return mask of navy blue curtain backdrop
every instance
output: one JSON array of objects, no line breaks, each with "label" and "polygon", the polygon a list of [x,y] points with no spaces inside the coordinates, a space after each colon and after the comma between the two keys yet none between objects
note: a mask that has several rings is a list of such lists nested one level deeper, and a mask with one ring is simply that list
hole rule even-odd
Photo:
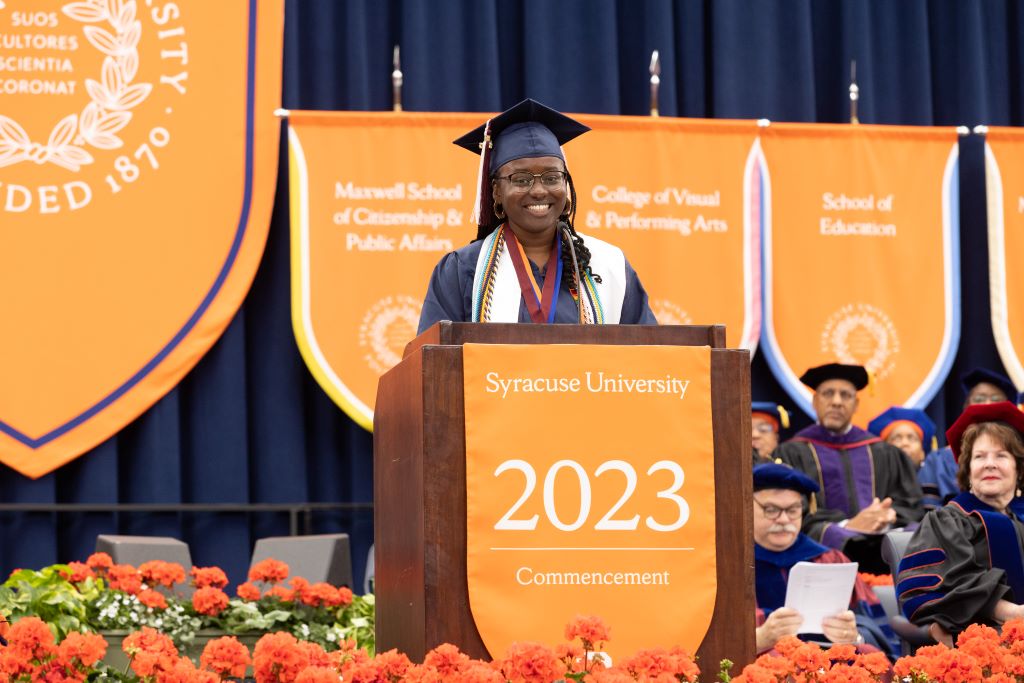
[{"label": "navy blue curtain backdrop", "polygon": [[[861,122],[924,125],[1021,125],[1024,18],[1017,0],[901,0],[678,0],[287,0],[283,105],[290,109],[389,110],[392,47],[401,44],[405,108],[410,111],[498,111],[528,96],[569,112],[644,115],[648,112],[648,63],[655,48],[662,58],[660,111],[665,116],[841,122],[849,119],[847,91],[850,60],[857,60]],[[304,366],[293,339],[290,318],[286,164],[282,165],[267,251],[248,299],[223,337],[180,386],[114,438],[51,475],[32,482],[10,470],[0,471],[0,498],[4,503],[231,502],[369,502],[372,498],[372,437],[345,417],[317,386]],[[99,533],[176,535],[189,543],[196,565],[222,565],[234,582],[242,580],[255,538],[288,533],[283,515],[185,515],[0,513],[0,572],[87,558]],[[929,409],[942,426],[958,413],[963,397],[956,379],[964,369],[979,365],[1001,370],[990,330],[982,140],[974,135],[963,138],[961,161],[962,341],[950,380]],[[350,532],[358,583],[372,536],[372,513],[315,515],[315,532]],[[755,356],[752,373],[755,399],[785,399],[762,359]],[[848,277],[857,277],[858,264],[849,264]],[[679,164],[699,164],[702,160],[681,158]]]}]

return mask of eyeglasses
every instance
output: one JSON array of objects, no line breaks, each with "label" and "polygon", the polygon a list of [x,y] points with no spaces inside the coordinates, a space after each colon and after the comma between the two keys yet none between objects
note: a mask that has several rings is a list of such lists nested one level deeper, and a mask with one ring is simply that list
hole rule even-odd
[{"label": "eyeglasses", "polygon": [[559,187],[565,180],[567,174],[563,171],[547,171],[540,174],[535,174],[527,172],[519,172],[513,173],[507,176],[496,176],[496,179],[500,179],[507,180],[515,192],[524,192],[528,191],[532,188],[536,178],[540,178],[542,186],[549,189],[553,189]]},{"label": "eyeglasses", "polygon": [[778,519],[784,512],[788,519],[792,520],[801,515],[803,511],[803,503],[796,504],[787,508],[783,508],[773,505],[764,505],[754,498],[754,502],[761,508],[766,518],[773,521]]},{"label": "eyeglasses", "polygon": [[752,425],[752,431],[764,434],[774,433],[776,430],[773,424],[766,422],[758,422]]}]

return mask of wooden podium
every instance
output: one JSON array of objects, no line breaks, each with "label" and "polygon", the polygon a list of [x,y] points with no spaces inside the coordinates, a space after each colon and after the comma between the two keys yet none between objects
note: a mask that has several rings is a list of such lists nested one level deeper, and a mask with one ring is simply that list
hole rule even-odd
[{"label": "wooden podium", "polygon": [[[403,361],[383,376],[379,382],[374,421],[374,462],[376,621],[377,651],[395,648],[417,661],[438,644],[450,642],[472,657],[489,658],[470,612],[466,568],[466,497],[462,343],[710,346],[715,465],[716,507],[717,596],[710,627],[696,655],[705,677],[712,677],[721,659],[728,658],[741,665],[753,661],[755,653],[755,606],[753,561],[749,351],[726,349],[724,326],[600,326],[451,323],[443,320],[408,345]],[[665,607],[678,610],[680,620],[687,620],[686,605]]]}]

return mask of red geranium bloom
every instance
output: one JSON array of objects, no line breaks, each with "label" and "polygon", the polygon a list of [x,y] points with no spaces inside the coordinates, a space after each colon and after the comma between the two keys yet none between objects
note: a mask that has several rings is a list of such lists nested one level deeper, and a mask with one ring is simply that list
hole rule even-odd
[{"label": "red geranium bloom", "polygon": [[137,596],[140,602],[148,607],[156,609],[166,609],[168,606],[166,599],[162,594],[153,590],[147,589],[139,592]]},{"label": "red geranium bloom", "polygon": [[219,567],[208,567],[204,568],[194,567],[191,570],[192,584],[198,588],[208,587],[223,588],[228,584],[228,579],[225,573]]},{"label": "red geranium bloom", "polygon": [[340,606],[347,606],[352,604],[353,600],[353,593],[351,589],[345,586],[337,587],[337,592]]},{"label": "red geranium bloom", "polygon": [[68,572],[61,572],[67,580],[73,583],[79,583],[89,578],[95,578],[95,572],[85,564],[80,562],[70,562],[68,565]]},{"label": "red geranium bloom", "polygon": [[289,569],[287,564],[272,558],[268,558],[253,565],[250,569],[248,577],[251,581],[263,581],[269,583],[279,583],[288,578]]},{"label": "red geranium bloom", "polygon": [[211,640],[206,645],[200,658],[202,668],[216,673],[222,677],[231,677],[240,678],[245,676],[248,668],[252,664],[252,659],[247,648],[234,635]]},{"label": "red geranium bloom", "polygon": [[99,573],[102,573],[111,568],[114,564],[111,556],[104,552],[96,552],[89,556],[86,561],[86,565],[90,568]]},{"label": "red geranium bloom", "polygon": [[461,652],[456,645],[445,643],[433,649],[425,656],[423,664],[434,668],[443,675],[450,675],[466,667],[470,659],[467,655]]},{"label": "red geranium bloom", "polygon": [[110,567],[107,571],[110,587],[115,590],[120,590],[130,594],[136,594],[141,590],[142,580],[136,568],[130,565],[124,564],[118,564]]},{"label": "red geranium bloom", "polygon": [[568,623],[565,629],[565,636],[567,640],[571,641],[578,637],[582,641],[584,649],[589,650],[595,649],[596,644],[610,641],[610,627],[599,617],[578,615]]},{"label": "red geranium bloom", "polygon": [[508,649],[504,659],[499,662],[495,662],[504,676],[512,683],[547,683],[561,679],[565,673],[565,665],[557,659],[553,651],[543,645],[536,643],[526,642],[522,643],[513,643]]},{"label": "red geranium bloom", "polygon": [[255,679],[261,683],[291,683],[301,670],[307,666],[308,662],[298,646],[297,640],[290,634],[286,632],[269,633],[261,637],[254,649],[253,660]]},{"label": "red geranium bloom", "polygon": [[229,600],[228,595],[218,588],[208,587],[197,589],[193,595],[192,600],[192,604],[194,609],[197,613],[212,616],[216,616],[228,606]]},{"label": "red geranium bloom", "polygon": [[275,597],[284,602],[293,602],[294,598],[294,592],[293,590],[280,585],[273,585],[265,594],[265,596]]},{"label": "red geranium bloom", "polygon": [[307,667],[301,671],[295,679],[295,683],[339,683],[340,679],[338,672],[331,668],[327,667]]},{"label": "red geranium bloom", "polygon": [[106,641],[100,634],[88,634],[76,632],[70,632],[57,648],[57,661],[63,666],[77,669],[79,665],[86,668],[94,666],[105,655],[108,646]]},{"label": "red geranium bloom", "polygon": [[154,676],[161,672],[167,672],[172,670],[178,658],[178,651],[169,637],[149,627],[144,627],[139,631],[129,634],[122,643],[122,649],[131,658],[130,667],[138,677]]},{"label": "red geranium bloom", "polygon": [[144,563],[138,567],[138,571],[145,581],[150,585],[161,585],[169,588],[178,583],[183,583],[185,580],[185,571],[181,564],[157,560],[153,560]]},{"label": "red geranium bloom", "polygon": [[239,585],[236,590],[237,596],[245,600],[254,601],[260,599],[260,590],[252,583],[246,582]]},{"label": "red geranium bloom", "polygon": [[385,680],[389,680],[393,681],[400,680],[411,667],[412,663],[406,655],[397,651],[396,648],[382,653],[378,653],[375,660],[378,670]]}]

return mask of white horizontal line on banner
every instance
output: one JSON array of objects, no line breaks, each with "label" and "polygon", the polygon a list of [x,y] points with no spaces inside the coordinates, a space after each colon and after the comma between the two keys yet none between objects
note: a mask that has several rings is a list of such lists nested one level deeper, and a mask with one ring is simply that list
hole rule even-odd
[{"label": "white horizontal line on banner", "polygon": [[495,551],[693,551],[694,547],[491,547],[490,550]]}]

